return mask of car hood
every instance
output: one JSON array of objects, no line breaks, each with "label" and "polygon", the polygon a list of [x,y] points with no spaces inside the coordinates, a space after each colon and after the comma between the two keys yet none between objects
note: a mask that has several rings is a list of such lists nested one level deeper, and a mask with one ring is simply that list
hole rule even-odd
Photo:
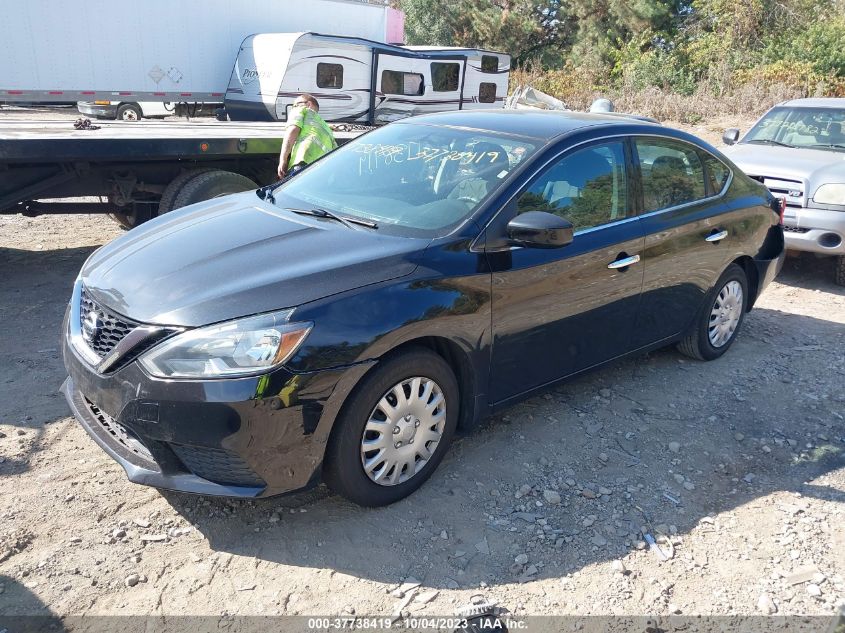
[{"label": "car hood", "polygon": [[740,143],[723,150],[726,155],[747,174],[751,175],[807,181],[845,182],[845,153],[825,150],[807,149],[795,149],[769,145]]},{"label": "car hood", "polygon": [[80,276],[87,292],[97,301],[123,315],[143,323],[191,327],[300,305],[326,296],[410,274],[416,267],[415,260],[425,249],[430,240],[388,236],[367,228],[350,228],[334,221],[301,216],[259,200],[253,191],[197,204],[168,214],[136,228],[95,252],[84,265]]}]

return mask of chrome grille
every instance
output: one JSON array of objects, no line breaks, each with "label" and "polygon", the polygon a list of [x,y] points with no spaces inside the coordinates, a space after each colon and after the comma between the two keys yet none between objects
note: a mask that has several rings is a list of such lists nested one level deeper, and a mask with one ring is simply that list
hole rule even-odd
[{"label": "chrome grille", "polygon": [[122,339],[139,324],[117,314],[111,311],[94,301],[83,287],[81,295],[80,314],[80,327],[86,344],[101,358],[109,354]]},{"label": "chrome grille", "polygon": [[773,194],[779,198],[785,198],[787,206],[792,207],[804,207],[804,186],[803,182],[794,180],[767,176],[753,175],[752,178],[765,185]]}]

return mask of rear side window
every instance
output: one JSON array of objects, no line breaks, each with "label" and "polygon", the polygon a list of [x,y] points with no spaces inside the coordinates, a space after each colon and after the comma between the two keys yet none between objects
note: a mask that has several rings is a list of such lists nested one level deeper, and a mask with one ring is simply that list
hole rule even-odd
[{"label": "rear side window", "polygon": [[382,92],[386,94],[393,94],[409,96],[416,96],[424,94],[424,82],[422,74],[400,72],[402,71],[384,70],[382,73],[381,84]]},{"label": "rear side window", "polygon": [[709,187],[710,185],[710,193],[714,195],[720,193],[728,182],[730,171],[728,167],[717,158],[709,154],[704,154],[704,161],[707,172]]},{"label": "rear side window", "polygon": [[479,89],[479,102],[484,103],[495,103],[496,99],[496,84],[489,82],[481,82]]},{"label": "rear side window", "polygon": [[491,55],[483,55],[481,59],[481,71],[484,73],[494,73],[498,72],[498,57]]},{"label": "rear side window", "polygon": [[459,90],[460,66],[458,63],[446,63],[432,62],[431,67],[432,87],[435,92],[450,92]]},{"label": "rear side window", "polygon": [[339,89],[343,87],[343,67],[341,64],[321,63],[317,63],[317,86],[320,88]]},{"label": "rear side window", "polygon": [[636,145],[641,173],[644,204],[644,212],[651,212],[697,201],[706,197],[704,173],[704,168],[696,148],[680,143],[670,141],[647,139],[636,139]]},{"label": "rear side window", "polygon": [[565,157],[544,171],[517,200],[518,214],[530,211],[544,211],[558,215],[570,221],[577,231],[604,225],[625,218],[628,213],[624,146],[622,142],[612,142],[579,150]]}]

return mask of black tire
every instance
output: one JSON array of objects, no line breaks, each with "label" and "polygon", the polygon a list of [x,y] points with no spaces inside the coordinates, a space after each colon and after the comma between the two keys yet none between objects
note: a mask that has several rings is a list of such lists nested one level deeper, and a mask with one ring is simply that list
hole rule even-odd
[{"label": "black tire", "polygon": [[137,104],[126,103],[119,106],[116,112],[116,120],[121,121],[139,121],[142,117],[142,113],[140,108]]},{"label": "black tire", "polygon": [[158,215],[162,215],[174,209],[174,203],[177,197],[187,182],[200,174],[209,172],[214,170],[211,168],[200,168],[186,171],[185,171],[176,176],[166,187],[163,192],[159,202]]},{"label": "black tire", "polygon": [[[698,360],[713,360],[720,357],[730,348],[741,328],[748,305],[748,287],[747,278],[744,270],[736,264],[731,264],[725,271],[707,295],[692,327],[683,339],[677,345],[678,350],[685,355]],[[714,346],[710,339],[711,313],[714,309],[721,293],[732,282],[737,282],[741,287],[742,293],[741,310],[738,323],[726,341],[718,346]]]},{"label": "black tire", "polygon": [[257,189],[258,185],[248,178],[236,173],[219,170],[212,170],[195,176],[187,181],[173,201],[172,208],[174,210],[199,202],[208,200],[225,195],[242,192],[252,189]]},{"label": "black tire", "polygon": [[[362,506],[375,507],[391,504],[409,495],[420,487],[434,471],[447,451],[457,424],[460,395],[455,375],[443,358],[425,348],[413,348],[381,361],[359,384],[346,402],[342,415],[337,420],[325,455],[323,471],[326,484],[337,493],[349,500]],[[362,462],[361,444],[368,419],[381,399],[396,385],[407,379],[419,376],[433,380],[441,389],[446,404],[445,422],[441,437],[432,455],[421,469],[405,481],[394,485],[382,485],[371,480],[365,472]]]},{"label": "black tire", "polygon": [[845,255],[840,255],[835,257],[834,266],[834,284],[841,286],[845,286]]}]

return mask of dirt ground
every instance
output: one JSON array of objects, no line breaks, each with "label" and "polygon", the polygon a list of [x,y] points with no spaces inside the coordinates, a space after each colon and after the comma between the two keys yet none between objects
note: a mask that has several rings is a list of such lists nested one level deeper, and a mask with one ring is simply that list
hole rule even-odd
[{"label": "dirt ground", "polygon": [[[351,505],[324,489],[263,501],[232,501],[161,492],[129,483],[118,465],[105,455],[71,417],[58,389],[65,376],[59,349],[60,323],[75,275],[91,251],[122,233],[108,218],[84,215],[30,218],[0,215],[0,618],[18,614],[93,615],[253,614],[390,615],[397,613],[451,615],[478,593],[517,614],[832,614],[845,597],[845,290],[832,284],[832,261],[808,256],[792,258],[746,319],[737,342],[724,358],[708,363],[693,362],[668,349],[612,365],[551,390],[485,421],[481,428],[456,441],[438,471],[420,491],[391,507],[367,510]],[[720,122],[695,131],[715,141],[723,126]]]}]

